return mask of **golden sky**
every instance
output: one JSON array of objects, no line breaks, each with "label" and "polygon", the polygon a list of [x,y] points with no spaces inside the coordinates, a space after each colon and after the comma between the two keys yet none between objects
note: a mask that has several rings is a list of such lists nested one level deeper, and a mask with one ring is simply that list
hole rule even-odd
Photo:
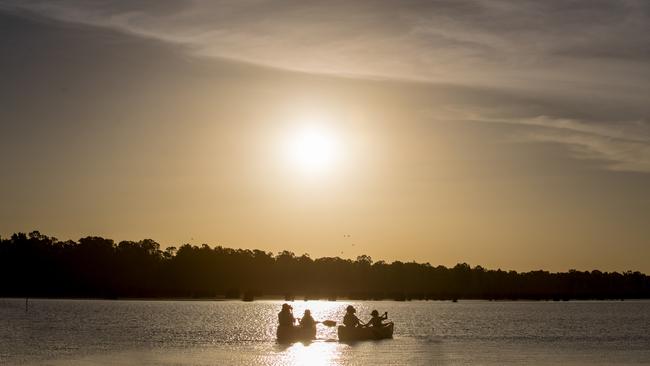
[{"label": "golden sky", "polygon": [[463,262],[493,268],[567,270],[650,270],[650,96],[649,5],[644,1],[602,2],[584,0],[564,5],[524,1],[336,2],[260,1],[60,1],[0,1],[0,236],[36,229],[64,240],[99,234],[116,240],[152,238],[166,247],[187,242],[278,251],[286,249],[316,257],[370,255],[374,259],[414,261],[448,265]]}]

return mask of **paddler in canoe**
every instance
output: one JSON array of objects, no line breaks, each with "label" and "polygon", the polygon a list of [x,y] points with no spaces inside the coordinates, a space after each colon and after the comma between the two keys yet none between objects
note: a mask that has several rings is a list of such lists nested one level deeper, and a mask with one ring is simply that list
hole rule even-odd
[{"label": "paddler in canoe", "polygon": [[299,321],[299,325],[304,328],[308,328],[315,327],[316,323],[316,322],[313,318],[309,309],[305,309],[303,316]]},{"label": "paddler in canoe", "polygon": [[303,316],[299,321],[299,326],[301,329],[301,333],[310,339],[316,339],[316,322],[313,318],[309,309],[305,309]]},{"label": "paddler in canoe", "polygon": [[287,304],[283,304],[282,309],[278,315],[277,339],[281,342],[309,341],[316,338],[316,324],[320,323],[326,326],[331,327],[336,325],[335,321],[328,320],[322,321],[315,321],[309,309],[305,310],[303,317],[298,320],[299,325],[293,325],[296,321],[293,315],[291,306]]},{"label": "paddler in canoe", "polygon": [[278,325],[276,334],[278,341],[285,342],[291,342],[304,338],[300,327],[295,326],[296,320],[293,314],[292,307],[288,304],[284,303],[282,306],[281,310],[278,314]]},{"label": "paddler in canoe", "polygon": [[278,319],[279,327],[293,327],[295,322],[295,319],[293,315],[292,308],[289,304],[284,303],[282,306],[281,310],[278,314]]},{"label": "paddler in canoe", "polygon": [[372,318],[366,323],[361,322],[355,314],[356,313],[356,309],[350,305],[346,309],[346,314],[344,317],[344,326],[339,326],[338,331],[339,341],[345,342],[367,340],[376,340],[386,338],[392,338],[394,326],[392,322],[384,324],[383,320],[387,319],[387,311],[380,317],[377,310],[373,310],[371,314]]},{"label": "paddler in canoe", "polygon": [[388,325],[390,324],[384,324],[383,321],[387,319],[387,312],[386,312],[381,316],[379,316],[379,314],[377,310],[373,310],[371,313],[371,318],[366,324],[366,326],[371,327],[383,327]]},{"label": "paddler in canoe", "polygon": [[367,325],[361,321],[355,314],[356,310],[352,305],[348,305],[346,308],[346,313],[343,320],[343,324],[347,327],[363,327]]}]

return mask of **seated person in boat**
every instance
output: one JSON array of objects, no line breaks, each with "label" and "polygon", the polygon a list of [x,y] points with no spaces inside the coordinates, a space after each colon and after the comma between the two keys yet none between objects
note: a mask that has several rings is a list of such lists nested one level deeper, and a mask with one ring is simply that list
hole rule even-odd
[{"label": "seated person in boat", "polygon": [[301,327],[306,328],[310,328],[315,327],[316,323],[316,322],[313,318],[309,309],[305,309],[303,317],[300,319],[299,323]]},{"label": "seated person in boat", "polygon": [[348,305],[346,309],[346,313],[343,320],[343,324],[347,327],[356,327],[365,326],[355,314],[356,310],[353,306],[349,305]]},{"label": "seated person in boat", "polygon": [[278,314],[278,318],[279,326],[282,327],[291,327],[295,324],[295,319],[292,312],[292,308],[288,303],[287,305],[286,303],[282,305],[282,309]]},{"label": "seated person in boat", "polygon": [[373,327],[382,327],[386,325],[381,322],[386,319],[387,319],[387,312],[386,312],[381,316],[379,316],[379,314],[377,310],[373,310],[371,313],[371,317],[372,317],[366,324],[366,326]]}]

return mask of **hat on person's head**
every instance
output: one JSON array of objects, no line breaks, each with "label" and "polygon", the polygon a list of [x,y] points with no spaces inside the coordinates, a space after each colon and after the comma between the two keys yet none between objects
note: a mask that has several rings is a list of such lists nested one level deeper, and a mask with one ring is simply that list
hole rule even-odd
[{"label": "hat on person's head", "polygon": [[307,309],[303,312],[306,314],[311,314],[311,311],[308,309]]},{"label": "hat on person's head", "polygon": [[290,304],[285,303],[282,306],[282,310],[291,309],[293,308],[289,305]]},{"label": "hat on person's head", "polygon": [[378,314],[379,314],[377,310],[372,310],[371,315],[374,316],[378,316]]},{"label": "hat on person's head", "polygon": [[352,305],[348,305],[346,308],[347,313],[348,312],[352,312],[352,313],[356,312],[356,310]]}]

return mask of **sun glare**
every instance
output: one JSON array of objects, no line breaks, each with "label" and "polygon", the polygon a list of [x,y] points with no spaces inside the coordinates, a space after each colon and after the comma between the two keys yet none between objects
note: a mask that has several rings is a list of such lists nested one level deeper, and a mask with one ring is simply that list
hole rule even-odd
[{"label": "sun glare", "polygon": [[297,168],[304,173],[316,174],[320,174],[332,168],[340,157],[341,149],[339,142],[334,133],[323,126],[317,125],[309,125],[299,128],[290,138],[287,145],[287,153],[289,161]]}]

